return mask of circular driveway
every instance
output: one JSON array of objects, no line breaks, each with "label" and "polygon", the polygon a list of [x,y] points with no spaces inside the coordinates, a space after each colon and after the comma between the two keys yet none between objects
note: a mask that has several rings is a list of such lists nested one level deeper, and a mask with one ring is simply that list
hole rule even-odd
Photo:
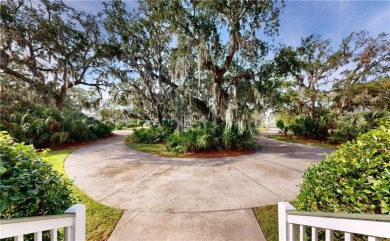
[{"label": "circular driveway", "polygon": [[[274,204],[280,201],[289,201],[294,200],[299,190],[298,185],[302,180],[302,175],[305,169],[313,162],[319,162],[330,149],[276,141],[261,137],[259,139],[262,149],[253,154],[235,157],[201,159],[181,158],[167,158],[139,152],[131,149],[124,145],[124,140],[129,131],[117,131],[115,137],[100,141],[81,148],[69,155],[65,162],[65,170],[70,179],[74,180],[76,186],[85,192],[94,199],[104,204],[125,210],[130,215],[122,218],[133,220],[136,216],[139,221],[138,227],[146,224],[138,214],[143,213],[143,217],[152,220],[156,218],[171,220],[168,216],[174,214],[198,214],[195,219],[202,223],[205,217],[199,215],[214,212],[214,216],[207,217],[206,220],[214,218],[217,212],[235,212],[236,217],[231,219],[238,224],[248,221],[240,221],[240,216],[255,218],[250,208],[270,204]],[[155,229],[157,237],[162,238],[161,230],[167,229],[163,226]],[[185,221],[179,218],[176,224],[172,224],[173,228]],[[139,231],[140,237],[154,239]],[[259,228],[254,218],[253,228]],[[172,239],[176,237],[169,234],[166,239]],[[236,233],[239,240],[242,233]],[[219,239],[213,235],[210,239]],[[151,214],[162,214],[158,217]],[[111,240],[122,240],[120,237]],[[220,230],[221,234],[228,230]],[[191,239],[189,235],[184,239]],[[132,240],[143,240],[136,238]]]}]

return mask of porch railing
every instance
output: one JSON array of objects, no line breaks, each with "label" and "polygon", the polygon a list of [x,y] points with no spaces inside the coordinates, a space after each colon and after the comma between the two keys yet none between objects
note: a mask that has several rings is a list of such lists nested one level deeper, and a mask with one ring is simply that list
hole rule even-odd
[{"label": "porch railing", "polygon": [[344,232],[344,241],[353,241],[353,234],[359,234],[367,236],[369,241],[377,241],[381,238],[390,238],[390,215],[362,214],[325,213],[317,212],[308,212],[296,211],[294,207],[288,202],[279,202],[278,207],[279,237],[279,241],[295,241],[298,237],[300,241],[305,241],[305,228],[311,228],[311,241],[318,241],[318,233],[319,229],[325,230],[325,241],[333,241],[334,237],[334,231],[339,231]]},{"label": "porch railing", "polygon": [[85,241],[86,209],[84,204],[76,204],[65,211],[64,215],[53,215],[30,217],[23,218],[1,219],[0,222],[0,238],[6,238],[13,237],[15,241],[22,241],[24,235],[34,233],[34,241],[42,241],[42,231],[50,231],[51,241],[57,241],[57,230],[60,228],[64,228],[64,241]]}]

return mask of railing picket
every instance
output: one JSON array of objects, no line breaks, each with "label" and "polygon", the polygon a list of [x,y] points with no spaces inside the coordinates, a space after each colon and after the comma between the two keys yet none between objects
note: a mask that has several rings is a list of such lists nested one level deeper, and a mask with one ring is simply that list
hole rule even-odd
[{"label": "railing picket", "polygon": [[312,241],[318,241],[318,228],[314,227],[312,227],[312,234],[311,232],[312,237]]},{"label": "railing picket", "polygon": [[51,230],[50,231],[51,241],[57,241],[57,229],[53,229]]},{"label": "railing picket", "polygon": [[23,241],[23,235],[19,235],[14,237],[14,241]]},{"label": "railing picket", "polygon": [[305,237],[305,232],[307,228],[311,228],[311,241],[318,241],[318,234],[320,229],[325,231],[325,241],[332,241],[335,239],[334,234],[335,231],[344,232],[344,241],[353,241],[355,234],[361,235],[368,237],[368,241],[379,241],[381,238],[390,239],[390,215],[370,214],[340,213],[312,212],[300,211],[293,210],[295,208],[286,202],[278,202],[279,226],[279,241],[294,240],[298,239],[298,225],[299,227],[299,240],[304,241],[309,237]]},{"label": "railing picket", "polygon": [[333,235],[334,231],[329,229],[326,229],[326,233],[325,231],[326,235],[325,234],[326,238],[325,240],[328,241],[332,241],[334,240],[334,236]]},{"label": "railing picket", "polygon": [[72,227],[65,227],[64,230],[64,241],[71,241],[73,240],[72,235]]},{"label": "railing picket", "polygon": [[293,224],[288,224],[288,240],[291,241],[296,241],[296,234],[297,234],[296,230],[297,226]]},{"label": "railing picket", "polygon": [[37,232],[35,233],[34,234],[34,241],[42,241],[42,232]]},{"label": "railing picket", "polygon": [[352,233],[348,233],[346,232],[344,236],[344,241],[353,241],[353,234]]},{"label": "railing picket", "polygon": [[299,226],[300,230],[300,235],[299,238],[300,236],[300,241],[305,241],[305,226],[301,225]]},{"label": "railing picket", "polygon": [[379,238],[371,236],[369,236],[368,239],[368,241],[379,241]]}]

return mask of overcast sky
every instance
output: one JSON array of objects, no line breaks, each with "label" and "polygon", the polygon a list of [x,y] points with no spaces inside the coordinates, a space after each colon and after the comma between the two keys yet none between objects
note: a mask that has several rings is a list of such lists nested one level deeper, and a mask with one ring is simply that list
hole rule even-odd
[{"label": "overcast sky", "polygon": [[[340,1],[330,0],[324,1],[308,0],[306,1],[286,1],[286,5],[281,16],[281,26],[279,36],[275,38],[275,43],[282,43],[288,45],[298,45],[302,37],[307,37],[311,34],[320,34],[325,39],[332,39],[333,45],[339,45],[342,39],[349,35],[353,31],[368,30],[371,36],[375,36],[381,32],[390,33],[390,0],[382,1],[367,0],[355,1],[348,0]],[[87,0],[82,1],[72,0],[64,1],[79,10],[96,13],[102,9],[101,1]],[[138,1],[126,1],[127,6],[136,6]]]}]

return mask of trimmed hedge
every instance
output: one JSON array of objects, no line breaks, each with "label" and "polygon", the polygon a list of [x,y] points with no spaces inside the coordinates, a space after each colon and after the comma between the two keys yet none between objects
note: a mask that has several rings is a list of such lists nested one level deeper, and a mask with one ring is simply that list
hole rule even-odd
[{"label": "trimmed hedge", "polygon": [[0,188],[1,197],[0,202],[0,218],[12,218],[34,216],[56,214],[63,214],[63,212],[75,203],[71,191],[71,183],[56,171],[52,169],[51,165],[42,160],[41,154],[36,152],[33,146],[14,142],[12,138],[5,132],[0,132],[0,177],[1,181]]},{"label": "trimmed hedge", "polygon": [[303,178],[303,182],[300,186],[300,192],[297,198],[296,202],[298,210],[312,211],[359,213],[390,214],[390,192],[389,188],[390,184],[390,121],[386,121],[378,128],[361,135],[355,140],[345,143],[341,147],[318,164],[310,166],[305,172]]}]

